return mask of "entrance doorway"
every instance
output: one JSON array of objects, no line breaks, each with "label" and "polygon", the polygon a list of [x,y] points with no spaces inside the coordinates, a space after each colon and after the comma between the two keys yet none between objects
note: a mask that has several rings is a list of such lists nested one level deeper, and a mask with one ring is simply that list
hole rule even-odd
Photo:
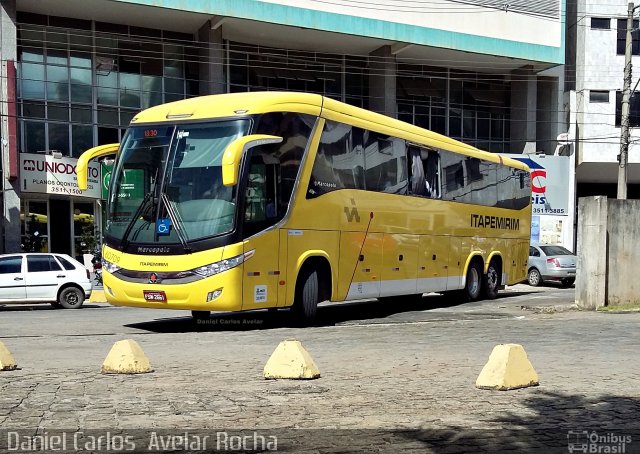
[{"label": "entrance doorway", "polygon": [[71,245],[71,238],[70,233],[71,231],[70,200],[49,199],[50,221],[50,252],[68,254],[72,254]]},{"label": "entrance doorway", "polygon": [[47,200],[28,200],[22,202],[22,250],[29,252],[44,252],[65,253],[83,262],[83,254],[93,254],[99,243],[99,230],[95,214],[95,202],[90,201],[63,199],[51,199]]}]

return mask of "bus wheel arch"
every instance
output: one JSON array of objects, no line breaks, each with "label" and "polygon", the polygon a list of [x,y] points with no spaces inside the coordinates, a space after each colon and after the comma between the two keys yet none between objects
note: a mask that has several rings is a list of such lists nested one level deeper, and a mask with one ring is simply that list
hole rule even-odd
[{"label": "bus wheel arch", "polygon": [[321,302],[331,299],[332,289],[332,277],[330,264],[326,256],[309,256],[305,258],[297,273],[292,310],[297,320],[303,324],[310,324],[315,319],[317,311],[317,305]]},{"label": "bus wheel arch", "polygon": [[483,296],[488,299],[495,299],[502,284],[502,275],[503,263],[502,256],[496,253],[489,257],[486,271],[483,275],[482,290]]}]

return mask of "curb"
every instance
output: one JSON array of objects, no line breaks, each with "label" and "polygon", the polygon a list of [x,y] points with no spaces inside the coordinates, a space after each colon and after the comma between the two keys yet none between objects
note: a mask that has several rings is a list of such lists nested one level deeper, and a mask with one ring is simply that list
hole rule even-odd
[{"label": "curb", "polygon": [[580,310],[574,302],[570,304],[564,304],[549,306],[521,306],[521,310],[526,311],[531,311],[537,314],[548,314],[561,312],[576,311]]}]

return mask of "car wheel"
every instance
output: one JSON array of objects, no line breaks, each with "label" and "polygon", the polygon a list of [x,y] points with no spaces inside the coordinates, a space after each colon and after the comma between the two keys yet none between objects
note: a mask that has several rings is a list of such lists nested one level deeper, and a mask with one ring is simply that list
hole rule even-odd
[{"label": "car wheel", "polygon": [[540,273],[536,268],[533,268],[529,270],[527,281],[528,280],[529,285],[533,286],[537,286],[541,284],[543,280]]},{"label": "car wheel", "polygon": [[575,278],[565,278],[561,279],[561,285],[564,287],[569,287],[574,284],[575,280]]},{"label": "car wheel", "polygon": [[67,287],[60,292],[58,299],[58,303],[62,308],[67,309],[79,309],[83,304],[84,300],[84,296],[83,292],[79,289],[74,287]]},{"label": "car wheel", "polygon": [[483,277],[483,283],[482,288],[485,298],[490,299],[495,299],[498,294],[500,283],[500,270],[495,260],[491,260],[488,267],[487,272]]},{"label": "car wheel", "polygon": [[195,311],[191,311],[192,316],[194,320],[206,320],[210,318],[211,312],[209,311],[197,311],[193,310]]}]

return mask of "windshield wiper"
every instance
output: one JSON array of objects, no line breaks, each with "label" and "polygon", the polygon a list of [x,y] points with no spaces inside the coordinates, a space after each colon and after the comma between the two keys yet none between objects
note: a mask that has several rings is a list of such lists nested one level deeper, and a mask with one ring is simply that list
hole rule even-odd
[{"label": "windshield wiper", "polygon": [[[120,242],[120,248],[122,251],[126,247],[128,247],[129,242],[127,239],[131,232],[136,222],[147,206],[153,195],[153,191],[150,191],[144,196],[142,201],[135,212],[132,218],[129,222],[124,232]],[[150,223],[147,221],[147,225]]]},{"label": "windshield wiper", "polygon": [[169,216],[169,217],[175,228],[176,233],[183,247],[185,253],[190,253],[192,250],[188,244],[187,240],[182,229],[182,220],[179,214],[173,207],[165,192],[161,196],[161,201],[163,202]]}]

